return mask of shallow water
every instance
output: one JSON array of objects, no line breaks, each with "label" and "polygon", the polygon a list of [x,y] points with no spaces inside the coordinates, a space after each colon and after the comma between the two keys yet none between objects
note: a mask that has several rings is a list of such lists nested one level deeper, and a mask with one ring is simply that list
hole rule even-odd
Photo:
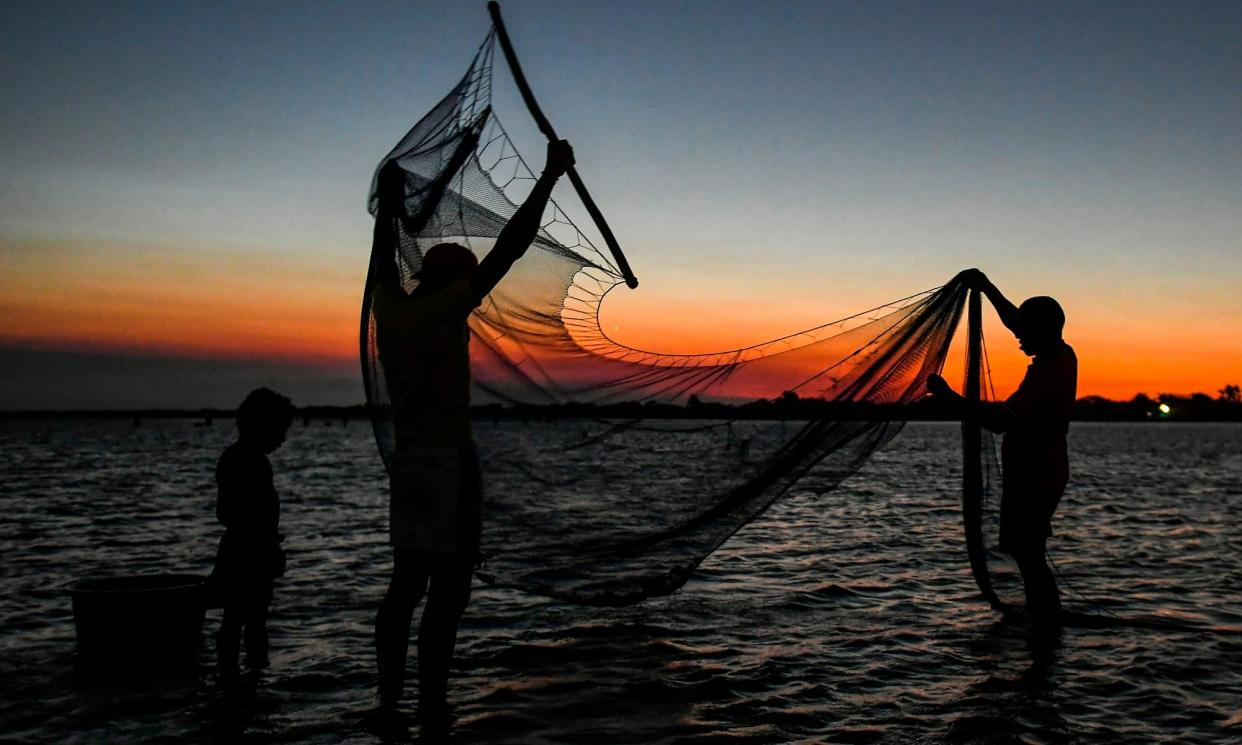
[{"label": "shallow water", "polygon": [[[950,425],[914,424],[837,491],[822,496],[794,493],[732,538],[679,593],[624,609],[582,608],[479,585],[462,624],[452,695],[458,718],[452,742],[586,743],[807,742],[889,743],[1242,742],[1242,636],[1133,627],[1068,628],[1052,656],[1032,653],[1023,624],[1002,622],[981,600],[966,567],[957,502],[958,434]],[[272,664],[242,704],[229,702],[215,683],[211,632],[193,670],[150,677],[107,676],[76,667],[68,583],[87,575],[151,571],[208,571],[219,529],[214,520],[213,462],[233,434],[230,421],[204,428],[187,421],[0,422],[0,737],[19,742],[243,741],[316,743],[377,742],[364,717],[374,704],[371,630],[387,567],[385,482],[366,424],[299,423],[274,459],[290,562],[272,605]],[[1073,475],[1050,550],[1074,591],[1062,590],[1077,610],[1242,628],[1242,425],[1079,425],[1071,433]],[[211,611],[205,630],[214,631],[219,611]]]}]

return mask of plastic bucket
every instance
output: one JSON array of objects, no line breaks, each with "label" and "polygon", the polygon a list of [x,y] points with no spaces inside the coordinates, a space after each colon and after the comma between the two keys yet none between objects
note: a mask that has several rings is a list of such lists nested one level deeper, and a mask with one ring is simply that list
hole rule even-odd
[{"label": "plastic bucket", "polygon": [[194,658],[200,645],[205,605],[204,577],[179,573],[93,578],[80,581],[70,588],[79,655],[87,659],[118,659],[153,662],[180,662]]}]

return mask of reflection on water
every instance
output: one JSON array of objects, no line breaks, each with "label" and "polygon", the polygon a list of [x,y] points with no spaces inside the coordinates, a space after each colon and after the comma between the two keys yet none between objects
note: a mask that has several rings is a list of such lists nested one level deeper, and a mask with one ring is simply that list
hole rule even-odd
[{"label": "reflection on water", "polygon": [[[999,621],[978,597],[966,566],[957,502],[957,434],[949,425],[913,425],[854,478],[826,497],[796,493],[730,540],[679,594],[623,609],[588,609],[480,586],[463,622],[453,694],[458,716],[453,742],[686,743],[717,741],[894,743],[927,742],[1224,742],[1242,739],[1242,641],[1239,637],[1141,628],[1067,628],[1057,644],[1033,647],[1023,625]],[[0,510],[0,729],[16,741],[380,742],[374,723],[372,624],[387,572],[385,486],[365,424],[299,425],[273,460],[283,499],[290,565],[273,603],[273,665],[241,692],[227,693],[216,686],[208,633],[197,665],[190,671],[117,677],[75,668],[72,619],[65,586],[86,575],[162,570],[207,572],[217,536],[211,466],[231,436],[230,423],[195,428],[191,422],[46,422],[0,423]],[[1242,627],[1242,525],[1242,427],[1231,425],[1078,425],[1073,428],[1074,474],[1051,546],[1059,567],[1080,594],[1064,593],[1077,608]]]}]

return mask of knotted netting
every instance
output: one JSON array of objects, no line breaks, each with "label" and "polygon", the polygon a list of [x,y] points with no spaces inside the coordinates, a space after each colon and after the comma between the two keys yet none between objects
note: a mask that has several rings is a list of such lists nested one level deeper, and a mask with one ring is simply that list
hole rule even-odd
[{"label": "knotted netting", "polygon": [[[824,493],[852,474],[902,427],[902,406],[924,396],[927,376],[942,370],[967,298],[968,289],[958,281],[769,342],[711,354],[663,354],[632,348],[611,338],[599,321],[602,302],[624,282],[616,266],[553,200],[533,245],[469,319],[472,395],[484,482],[483,580],[575,602],[603,605],[623,605],[676,590],[711,552],[800,481],[800,490]],[[454,89],[407,133],[379,165],[396,164],[404,178],[404,199],[381,213],[374,181],[369,205],[377,223],[362,313],[361,350],[367,397],[381,453],[389,463],[393,448],[390,404],[379,359],[371,300],[376,262],[397,260],[405,291],[413,291],[423,251],[446,240],[463,244],[483,258],[536,179],[491,109],[492,33]],[[529,420],[554,415],[556,425],[533,427]]]}]

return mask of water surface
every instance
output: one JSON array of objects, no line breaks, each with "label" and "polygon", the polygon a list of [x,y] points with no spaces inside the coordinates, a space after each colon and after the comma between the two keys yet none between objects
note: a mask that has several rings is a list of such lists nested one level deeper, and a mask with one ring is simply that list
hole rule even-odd
[{"label": "water surface", "polygon": [[[958,435],[950,425],[914,424],[837,491],[824,495],[793,493],[709,558],[682,592],[625,609],[584,608],[479,585],[462,624],[452,696],[459,716],[453,742],[585,743],[818,742],[879,743],[1242,742],[1242,637],[1134,628],[1068,628],[1053,656],[1033,655],[1023,625],[1003,622],[981,600],[966,567],[958,507]],[[387,573],[385,483],[368,427],[361,422],[297,424],[274,459],[290,562],[272,608],[273,663],[240,709],[224,697],[215,681],[210,632],[194,669],[153,680],[116,678],[76,667],[68,584],[89,575],[158,571],[207,571],[220,531],[214,520],[213,462],[232,436],[231,421],[201,428],[188,421],[49,421],[0,422],[0,732],[15,742],[377,742],[363,716],[373,704],[372,622]],[[1060,511],[1050,550],[1074,591],[1062,590],[1078,609],[1134,617],[1160,617],[1209,626],[1242,627],[1242,425],[1149,425],[1077,424],[1071,431],[1073,479]],[[205,629],[213,633],[219,611],[211,611]],[[523,436],[539,437],[542,424],[531,424]]]}]

